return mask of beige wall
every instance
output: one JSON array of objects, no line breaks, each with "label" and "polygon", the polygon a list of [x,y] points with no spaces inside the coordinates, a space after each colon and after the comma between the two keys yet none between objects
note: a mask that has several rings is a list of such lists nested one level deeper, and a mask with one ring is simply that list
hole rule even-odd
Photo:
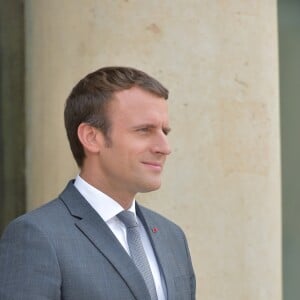
[{"label": "beige wall", "polygon": [[36,1],[25,1],[27,46],[26,62],[27,132],[28,143],[27,166],[28,210],[56,196],[64,186],[68,179],[76,174],[77,170],[69,151],[63,126],[63,109],[64,101],[72,86],[86,73],[104,65],[129,65],[145,70],[162,81],[170,90],[170,108],[172,132],[170,136],[173,152],[167,165],[162,189],[154,193],[139,196],[140,201],[174,220],[184,228],[187,234],[197,275],[198,299],[207,300],[281,300],[281,255],[279,123],[276,0],[252,1],[213,1],[209,0],[197,1],[98,1],[94,0],[82,1]]}]

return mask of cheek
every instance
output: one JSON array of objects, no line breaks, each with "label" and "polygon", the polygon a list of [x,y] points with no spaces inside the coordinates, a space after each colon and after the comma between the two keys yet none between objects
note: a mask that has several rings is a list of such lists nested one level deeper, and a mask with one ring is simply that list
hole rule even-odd
[{"label": "cheek", "polygon": [[111,150],[112,150],[111,157],[117,160],[123,164],[127,164],[134,163],[145,155],[149,150],[151,146],[151,141],[149,138],[137,136],[129,136],[125,134],[117,139],[114,139]]}]

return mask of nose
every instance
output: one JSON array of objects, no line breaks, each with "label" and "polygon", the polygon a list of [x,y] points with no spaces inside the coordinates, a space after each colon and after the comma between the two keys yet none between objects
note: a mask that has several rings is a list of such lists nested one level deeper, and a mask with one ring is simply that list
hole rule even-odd
[{"label": "nose", "polygon": [[171,152],[171,148],[167,137],[165,133],[162,133],[158,135],[156,140],[154,144],[153,145],[153,152],[158,153],[165,155],[169,155]]}]

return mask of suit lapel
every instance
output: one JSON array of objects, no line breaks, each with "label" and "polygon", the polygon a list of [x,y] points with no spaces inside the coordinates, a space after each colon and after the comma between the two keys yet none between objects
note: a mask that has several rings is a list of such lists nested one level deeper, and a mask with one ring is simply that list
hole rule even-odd
[{"label": "suit lapel", "polygon": [[114,267],[129,287],[136,299],[141,299],[150,300],[150,296],[144,281],[133,262],[127,253],[117,239],[103,220],[81,195],[73,185],[71,181],[60,196],[60,198],[64,203],[72,216],[77,218],[75,224],[78,228],[107,259]]},{"label": "suit lapel", "polygon": [[170,266],[170,262],[173,259],[170,257],[170,253],[166,239],[167,241],[166,235],[169,233],[164,232],[163,225],[158,223],[147,211],[138,205],[136,205],[137,214],[143,223],[144,227],[146,230],[155,253],[156,257],[158,263],[165,281],[167,292],[167,299],[175,299],[176,297],[175,292],[176,288],[175,288],[173,279],[174,275]]}]

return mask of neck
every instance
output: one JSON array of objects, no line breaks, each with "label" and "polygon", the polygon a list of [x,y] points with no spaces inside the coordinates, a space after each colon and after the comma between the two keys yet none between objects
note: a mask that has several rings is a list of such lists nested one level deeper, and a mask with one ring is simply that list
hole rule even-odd
[{"label": "neck", "polygon": [[126,191],[115,189],[117,188],[113,188],[108,184],[104,184],[104,181],[100,180],[97,179],[97,176],[94,176],[81,170],[79,176],[84,180],[95,188],[99,190],[107,195],[115,201],[119,203],[125,210],[129,209],[132,205],[135,195]]}]

